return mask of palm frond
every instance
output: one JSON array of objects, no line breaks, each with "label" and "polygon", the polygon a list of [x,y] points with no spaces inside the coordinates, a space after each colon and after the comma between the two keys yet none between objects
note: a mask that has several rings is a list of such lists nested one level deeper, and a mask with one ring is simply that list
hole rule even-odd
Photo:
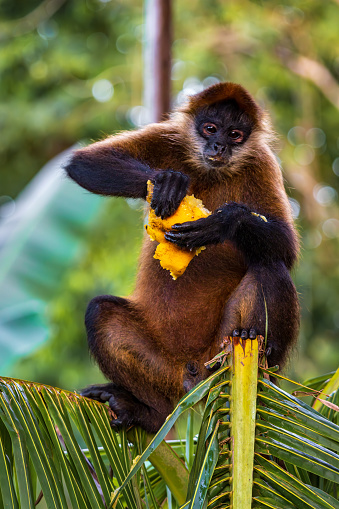
[{"label": "palm frond", "polygon": [[[339,457],[338,453],[339,439],[339,427],[324,417],[310,406],[279,388],[267,380],[259,379],[258,403],[257,412],[258,416],[255,446],[255,460],[254,469],[259,478],[267,484],[269,493],[285,497],[292,506],[299,507],[339,508],[338,496],[339,482]],[[259,483],[259,495],[264,490],[263,485]],[[256,489],[258,480],[254,485]]]},{"label": "palm frond", "polygon": [[[1,494],[5,507],[34,507],[35,499],[34,494],[42,490],[47,508],[90,508],[94,507],[103,508],[109,505],[113,493],[126,477],[138,452],[136,447],[131,447],[125,431],[117,434],[110,427],[110,410],[105,405],[83,398],[76,394],[46,386],[10,379],[1,378],[0,383],[0,432]],[[141,507],[141,476],[137,487],[134,481],[126,484],[116,508]],[[31,475],[30,461],[36,475]],[[147,478],[147,483],[153,482]]]},{"label": "palm frond", "polygon": [[[271,507],[275,509],[339,509],[339,428],[334,410],[321,404],[320,412],[268,380],[270,374],[279,379],[284,378],[274,372],[258,367],[258,340],[239,340],[221,357],[225,365],[185,395],[156,435],[152,437],[137,429],[115,433],[110,426],[111,413],[107,406],[72,393],[43,385],[5,378],[0,379],[0,479],[2,506],[8,508],[33,508],[41,490],[48,508],[125,508],[174,509],[223,508],[242,509]],[[188,410],[203,400],[204,406],[198,438],[193,437],[192,412],[189,417],[186,440],[167,443],[163,441],[176,421]],[[321,388],[329,401],[338,402],[338,388],[332,374],[311,383],[312,389],[305,389],[308,394]],[[305,386],[291,382],[304,392]],[[330,394],[324,390],[332,389]]]},{"label": "palm frond", "polygon": [[[319,379],[314,379],[309,381],[315,389],[322,392],[316,397],[312,406],[316,410],[320,411],[324,415],[326,415],[328,419],[333,420],[333,422],[339,423],[339,367],[337,371],[329,374],[324,378],[319,381]],[[327,409],[334,410],[336,411],[332,412]],[[333,408],[334,405],[337,408]]]}]

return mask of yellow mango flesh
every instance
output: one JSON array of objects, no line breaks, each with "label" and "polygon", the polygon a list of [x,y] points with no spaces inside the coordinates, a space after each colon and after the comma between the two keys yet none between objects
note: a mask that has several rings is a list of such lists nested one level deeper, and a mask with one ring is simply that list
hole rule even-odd
[{"label": "yellow mango flesh", "polygon": [[[205,208],[200,200],[192,196],[185,196],[177,210],[173,215],[163,220],[159,217],[155,215],[154,211],[150,209],[146,229],[151,239],[159,243],[154,254],[154,258],[160,260],[160,265],[165,269],[169,270],[174,280],[183,274],[191,260],[205,248],[201,247],[192,251],[181,248],[170,242],[165,239],[165,233],[169,231],[174,224],[190,221],[194,221],[201,218],[206,217],[212,213]],[[148,180],[148,191],[147,200],[150,204],[153,190],[153,184]]]}]

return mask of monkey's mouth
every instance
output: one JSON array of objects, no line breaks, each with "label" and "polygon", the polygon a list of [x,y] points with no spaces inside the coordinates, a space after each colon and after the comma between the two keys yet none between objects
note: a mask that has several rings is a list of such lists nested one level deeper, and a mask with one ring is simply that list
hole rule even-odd
[{"label": "monkey's mouth", "polygon": [[214,167],[220,167],[226,165],[227,162],[225,158],[221,156],[205,156],[205,158],[204,158],[208,165]]}]

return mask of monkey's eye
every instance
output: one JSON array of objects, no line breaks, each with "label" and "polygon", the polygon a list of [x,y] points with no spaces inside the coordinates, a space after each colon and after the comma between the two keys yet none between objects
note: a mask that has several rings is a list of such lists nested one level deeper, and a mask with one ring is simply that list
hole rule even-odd
[{"label": "monkey's eye", "polygon": [[215,124],[209,123],[205,123],[203,126],[203,133],[206,135],[211,135],[216,133],[217,132],[217,128]]},{"label": "monkey's eye", "polygon": [[238,130],[232,130],[231,132],[230,130],[229,136],[232,140],[238,143],[242,142],[244,137],[244,133],[242,131]]}]

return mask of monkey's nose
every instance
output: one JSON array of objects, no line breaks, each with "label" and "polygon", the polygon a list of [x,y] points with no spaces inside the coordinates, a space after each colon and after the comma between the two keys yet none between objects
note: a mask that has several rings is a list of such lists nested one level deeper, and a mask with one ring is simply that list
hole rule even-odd
[{"label": "monkey's nose", "polygon": [[217,142],[215,142],[213,146],[214,152],[215,150],[215,155],[221,155],[223,152],[225,147],[219,143]]}]

